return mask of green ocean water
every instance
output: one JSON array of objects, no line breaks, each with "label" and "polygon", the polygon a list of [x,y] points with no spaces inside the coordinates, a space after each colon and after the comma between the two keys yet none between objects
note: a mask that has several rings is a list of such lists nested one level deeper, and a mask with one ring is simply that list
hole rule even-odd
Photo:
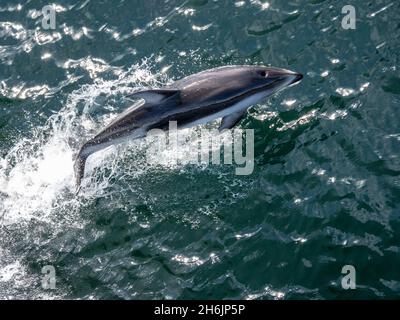
[{"label": "green ocean water", "polygon": [[[56,1],[56,29],[43,30],[41,12],[47,1],[1,0],[0,9],[0,299],[362,299],[398,298],[400,293],[400,120],[399,101],[400,4],[395,1],[339,1],[320,0],[296,1],[150,0],[142,1]],[[80,145],[99,131],[115,116],[130,105],[124,96],[137,88],[161,86],[201,70],[232,64],[263,64],[295,70],[304,74],[302,82],[251,108],[238,128],[255,130],[255,169],[249,176],[235,176],[235,166],[223,165],[202,166],[173,164],[166,154],[153,154],[166,160],[158,166],[147,162],[145,156],[151,142],[143,140],[112,148],[96,155],[90,161],[84,192],[74,197],[73,157]],[[341,268],[350,264],[356,269],[356,290],[343,290]],[[342,28],[342,7],[347,4],[356,7],[356,30]],[[54,266],[56,286],[52,291],[42,287],[42,266]]]}]

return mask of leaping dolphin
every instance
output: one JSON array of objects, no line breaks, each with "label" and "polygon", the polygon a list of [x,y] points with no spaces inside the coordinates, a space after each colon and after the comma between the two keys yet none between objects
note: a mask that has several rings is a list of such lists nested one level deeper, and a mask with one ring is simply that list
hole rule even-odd
[{"label": "leaping dolphin", "polygon": [[132,94],[127,98],[143,99],[144,103],[138,107],[137,105],[130,107],[109,124],[106,128],[82,146],[77,156],[74,166],[78,193],[84,173],[87,158],[92,154],[111,145],[117,144],[127,139],[137,139],[145,136],[150,129],[159,129],[166,130],[170,121],[176,121],[178,128],[186,128],[212,121],[218,118],[222,118],[219,130],[232,128],[240,121],[245,114],[248,107],[257,103],[265,98],[286,87],[299,81],[303,78],[302,74],[279,68],[260,66],[225,66],[204,71],[184,78],[162,88],[139,91]]}]

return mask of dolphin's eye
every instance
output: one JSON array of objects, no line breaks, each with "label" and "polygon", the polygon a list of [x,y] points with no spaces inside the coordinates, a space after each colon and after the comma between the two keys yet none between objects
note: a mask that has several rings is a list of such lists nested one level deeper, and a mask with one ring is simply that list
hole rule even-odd
[{"label": "dolphin's eye", "polygon": [[259,72],[259,75],[262,77],[266,77],[267,76],[267,72],[263,70]]}]

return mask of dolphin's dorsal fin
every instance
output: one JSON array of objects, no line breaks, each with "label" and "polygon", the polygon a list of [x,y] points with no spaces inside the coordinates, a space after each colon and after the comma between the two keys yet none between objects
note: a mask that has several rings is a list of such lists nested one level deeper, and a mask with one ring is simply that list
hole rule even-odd
[{"label": "dolphin's dorsal fin", "polygon": [[246,109],[245,111],[241,111],[233,113],[222,118],[221,124],[220,125],[218,129],[220,132],[225,129],[230,129],[232,128],[242,119],[246,112]]},{"label": "dolphin's dorsal fin", "polygon": [[144,99],[147,103],[154,104],[160,103],[160,102],[173,96],[178,94],[180,90],[160,89],[148,89],[150,90],[145,90],[136,92],[127,96],[127,98],[132,99]]}]

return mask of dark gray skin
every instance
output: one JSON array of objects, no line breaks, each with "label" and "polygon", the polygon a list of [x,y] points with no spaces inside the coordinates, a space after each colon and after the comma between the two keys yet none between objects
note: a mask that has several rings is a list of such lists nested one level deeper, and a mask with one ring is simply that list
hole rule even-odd
[{"label": "dark gray skin", "polygon": [[83,177],[86,159],[93,153],[114,144],[122,142],[125,138],[136,139],[146,136],[147,132],[152,129],[160,129],[164,130],[168,128],[169,121],[176,121],[178,128],[189,127],[223,117],[219,130],[229,129],[236,125],[246,112],[247,108],[263,99],[284,88],[301,80],[303,75],[284,69],[260,66],[226,66],[205,71],[191,75],[162,88],[139,91],[127,97],[135,99],[144,99],[144,103],[140,107],[134,106],[127,109],[98,134],[83,145],[78,154],[75,164],[75,172],[78,191]]}]

